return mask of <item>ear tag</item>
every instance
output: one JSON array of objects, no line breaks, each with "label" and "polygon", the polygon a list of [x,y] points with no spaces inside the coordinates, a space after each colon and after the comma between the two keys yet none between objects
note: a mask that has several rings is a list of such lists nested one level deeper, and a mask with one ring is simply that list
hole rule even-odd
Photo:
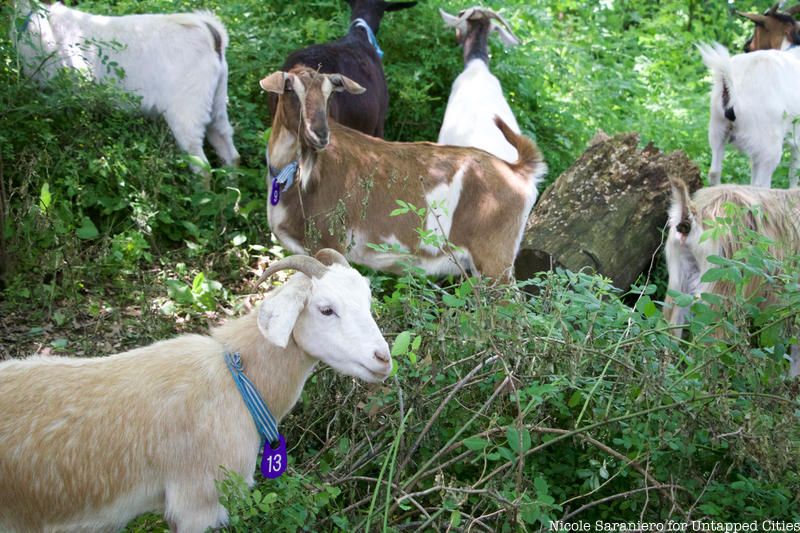
[{"label": "ear tag", "polygon": [[270,199],[270,205],[275,206],[279,203],[280,197],[280,185],[277,178],[273,178],[272,181]]},{"label": "ear tag", "polygon": [[280,477],[285,471],[287,467],[287,462],[286,443],[284,437],[279,434],[279,443],[275,449],[272,448],[271,443],[267,439],[263,452],[261,466],[261,471],[263,476],[268,479],[274,479]]}]

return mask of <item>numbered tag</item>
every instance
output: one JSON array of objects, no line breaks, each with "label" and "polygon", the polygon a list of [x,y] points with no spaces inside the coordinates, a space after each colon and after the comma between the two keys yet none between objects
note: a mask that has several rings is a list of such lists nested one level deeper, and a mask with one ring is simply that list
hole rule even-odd
[{"label": "numbered tag", "polygon": [[262,474],[265,478],[272,479],[277,478],[283,474],[287,467],[287,462],[286,443],[284,437],[279,434],[279,443],[275,449],[272,448],[270,442],[266,441],[262,456],[261,469]]},{"label": "numbered tag", "polygon": [[270,202],[272,206],[276,206],[280,199],[280,185],[277,180],[278,179],[273,178],[272,181],[270,198]]}]

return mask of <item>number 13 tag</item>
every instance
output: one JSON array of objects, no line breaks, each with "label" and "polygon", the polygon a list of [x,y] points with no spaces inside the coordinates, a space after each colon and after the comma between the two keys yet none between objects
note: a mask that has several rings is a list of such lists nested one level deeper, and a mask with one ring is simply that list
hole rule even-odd
[{"label": "number 13 tag", "polygon": [[266,478],[273,479],[280,477],[285,471],[287,467],[287,462],[286,443],[284,437],[279,434],[279,443],[275,449],[272,448],[270,443],[267,439],[263,452],[261,466],[262,475]]}]

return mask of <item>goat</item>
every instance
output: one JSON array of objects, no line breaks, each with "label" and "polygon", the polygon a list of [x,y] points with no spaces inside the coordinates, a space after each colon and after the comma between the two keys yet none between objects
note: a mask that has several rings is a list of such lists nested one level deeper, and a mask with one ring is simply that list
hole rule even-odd
[{"label": "goat", "polygon": [[739,15],[749,19],[755,24],[753,36],[745,43],[744,52],[773,49],[778,50],[787,50],[800,44],[800,24],[794,19],[794,15],[800,11],[800,4],[794,6],[783,13],[778,11],[779,3],[776,3],[763,14],[746,13],[738,12]]},{"label": "goat", "polygon": [[240,474],[251,486],[261,437],[225,361],[225,353],[239,353],[245,371],[278,422],[292,408],[317,361],[323,361],[341,373],[372,383],[384,381],[392,367],[388,346],[370,313],[371,297],[368,282],[335,251],[322,249],[316,257],[294,256],[278,261],[266,270],[261,279],[286,268],[298,270],[255,310],[212,331],[210,336],[186,335],[108,357],[83,359],[39,356],[0,363],[0,531],[116,531],[142,512],[161,510],[174,531],[201,532],[227,523],[227,511],[220,505],[215,482],[225,477],[225,469]]},{"label": "goat", "polygon": [[788,135],[792,155],[789,172],[790,187],[796,187],[799,158],[800,134],[793,122],[800,114],[800,99],[796,99],[796,91],[800,83],[800,48],[784,52],[773,50],[762,50],[730,57],[726,48],[721,45],[698,44],[698,48],[706,65],[711,71],[713,80],[708,138],[713,154],[708,176],[709,185],[719,185],[726,142],[731,142],[748,155],[751,161],[751,183],[756,186],[770,187],[773,172],[781,160],[784,139]]},{"label": "goat", "polygon": [[494,125],[494,116],[498,116],[516,133],[520,133],[520,129],[508,103],[504,97],[500,82],[489,70],[488,38],[491,32],[497,31],[505,45],[512,46],[520,43],[511,31],[507,22],[495,12],[487,8],[473,7],[459,13],[457,17],[440,10],[441,15],[447,26],[456,27],[456,39],[463,46],[464,70],[454,81],[437,141],[442,144],[477,147],[507,161],[517,161],[517,152]]},{"label": "goat", "polygon": [[[280,95],[268,147],[269,160],[281,170],[273,180],[268,216],[270,227],[282,244],[294,252],[329,246],[345,253],[351,260],[381,270],[398,271],[397,262],[408,257],[428,274],[460,273],[467,268],[494,278],[510,278],[525,223],[536,196],[536,184],[546,170],[540,151],[531,140],[512,131],[499,117],[496,124],[519,154],[517,163],[508,163],[478,149],[425,143],[389,143],[338,124],[324,112],[331,93],[345,91],[355,95],[364,91],[361,86],[341,74],[322,74],[306,67],[296,67],[289,72],[278,71],[261,80],[263,90]],[[423,241],[415,229],[419,224],[420,208],[425,209],[425,234],[449,240],[456,248],[452,255],[436,243]],[[397,199],[416,207],[401,216],[389,217]],[[288,181],[281,199],[280,177],[297,175],[298,185],[292,190]],[[394,251],[377,251],[367,244],[394,246]]]},{"label": "goat", "polygon": [[23,59],[23,69],[31,76],[43,82],[53,77],[60,68],[78,69],[95,81],[115,80],[125,91],[141,97],[140,109],[147,114],[163,115],[181,149],[200,160],[204,167],[190,164],[192,170],[208,177],[203,168],[209,164],[203,150],[203,141],[206,136],[225,165],[238,165],[239,155],[233,143],[233,130],[227,115],[227,90],[228,66],[225,57],[228,36],[223,24],[210,12],[113,16],[91,15],[56,3],[52,5],[31,4],[30,0],[19,0],[16,11],[23,23],[14,30],[17,47]]},{"label": "goat", "polygon": [[[762,212],[757,216],[751,212],[744,215],[745,228],[771,240],[774,244],[769,247],[770,254],[777,258],[789,257],[800,253],[800,189],[773,190],[741,185],[723,185],[699,189],[691,198],[683,180],[672,180],[672,202],[669,211],[667,243],[665,247],[669,290],[692,295],[710,293],[729,297],[734,295],[735,287],[729,282],[702,282],[702,276],[713,266],[708,257],[713,256],[732,258],[742,246],[742,242],[730,234],[701,239],[710,221],[725,215],[724,207],[729,203],[744,209],[751,209],[757,206]],[[665,317],[673,326],[686,324],[689,310],[675,305],[674,299],[668,295],[665,301]],[[766,301],[770,300],[772,288],[752,282],[745,290],[745,297],[758,296]],[[794,345],[791,376],[800,375],[800,351]]]},{"label": "goat", "polygon": [[[291,52],[281,68],[286,72],[297,66],[304,65],[324,73],[340,73],[350,78],[366,89],[366,97],[356,98],[348,93],[339,93],[332,99],[329,110],[333,118],[340,124],[379,138],[384,137],[384,124],[388,108],[389,96],[382,63],[383,54],[376,37],[384,13],[406,9],[415,6],[418,2],[386,2],[382,0],[348,0],[351,10],[351,20],[348,32],[344,37],[332,42],[314,45]],[[275,116],[278,98],[270,97],[268,101],[271,115]]]}]

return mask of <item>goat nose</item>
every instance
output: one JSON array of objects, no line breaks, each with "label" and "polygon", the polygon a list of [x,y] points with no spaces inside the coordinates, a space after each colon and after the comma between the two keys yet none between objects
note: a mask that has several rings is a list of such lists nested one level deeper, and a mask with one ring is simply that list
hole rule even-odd
[{"label": "goat nose", "polygon": [[317,136],[318,139],[323,140],[327,139],[327,138],[329,134],[328,129],[324,127],[320,128],[312,128],[313,133]]},{"label": "goat nose", "polygon": [[389,364],[390,362],[390,355],[388,351],[384,350],[376,350],[374,353],[374,358],[381,362],[385,364]]}]

